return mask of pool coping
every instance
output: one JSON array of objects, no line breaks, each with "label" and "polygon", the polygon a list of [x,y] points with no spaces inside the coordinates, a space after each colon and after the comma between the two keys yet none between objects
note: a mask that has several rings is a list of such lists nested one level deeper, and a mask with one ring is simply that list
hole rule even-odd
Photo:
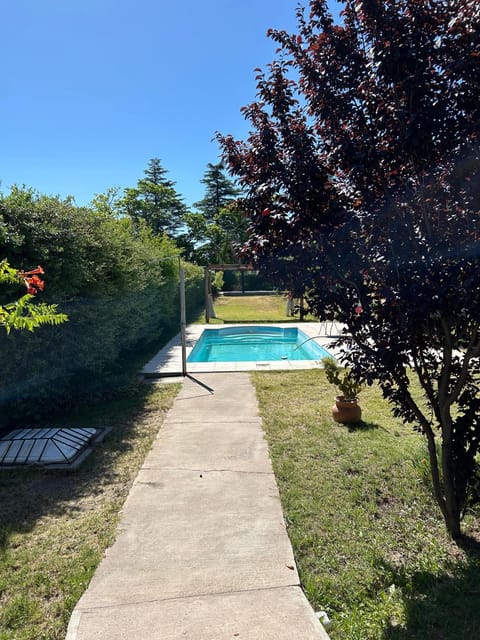
[{"label": "pool coping", "polygon": [[[321,360],[298,360],[294,361],[229,362],[201,363],[187,363],[187,374],[226,372],[275,370],[296,370],[322,368]],[[140,375],[146,378],[158,378],[182,375],[182,353],[180,332],[166,344],[141,370]],[[339,355],[330,344],[341,329],[340,325],[333,323],[305,322],[269,323],[259,323],[251,322],[247,326],[273,326],[283,328],[298,328],[320,345],[328,350],[334,357]],[[204,330],[231,327],[245,327],[248,323],[235,323],[215,324],[194,324],[186,326],[186,352],[187,358]]]}]

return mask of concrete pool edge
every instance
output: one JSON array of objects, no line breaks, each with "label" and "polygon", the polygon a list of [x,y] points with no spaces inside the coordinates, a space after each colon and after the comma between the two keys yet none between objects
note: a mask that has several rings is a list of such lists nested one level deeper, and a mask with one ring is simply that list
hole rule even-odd
[{"label": "concrete pool edge", "polygon": [[[187,363],[187,370],[188,374],[204,373],[273,370],[293,370],[321,368],[321,362],[314,360],[299,360],[295,361],[229,362],[205,363]],[[182,375],[182,351],[179,333],[166,344],[141,370],[140,375],[146,378],[158,378]],[[309,322],[279,323],[247,323],[251,326],[265,327],[269,325],[284,328],[297,328],[304,332],[309,338],[314,338],[317,343],[326,349],[334,356],[338,355],[331,346],[334,336],[338,334],[339,327],[329,323]],[[222,325],[206,324],[188,325],[186,329],[186,354],[189,355],[204,330],[223,327],[239,327],[246,326],[245,323],[226,323]]]}]

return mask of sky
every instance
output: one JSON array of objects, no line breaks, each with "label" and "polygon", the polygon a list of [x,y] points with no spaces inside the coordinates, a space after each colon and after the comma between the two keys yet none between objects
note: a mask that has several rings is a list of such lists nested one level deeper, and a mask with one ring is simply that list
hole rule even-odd
[{"label": "sky", "polygon": [[255,67],[265,68],[275,57],[276,44],[265,35],[270,27],[296,32],[296,0],[19,0],[3,2],[0,11],[2,30],[0,53],[3,65],[0,107],[0,191],[8,194],[13,184],[28,186],[46,195],[73,196],[77,205],[87,205],[95,195],[113,188],[135,187],[151,158],[158,157],[188,207],[204,196],[204,185],[200,184],[208,163],[218,163],[220,150],[214,138],[216,131],[245,140],[250,129],[239,109],[254,101],[256,93]]}]

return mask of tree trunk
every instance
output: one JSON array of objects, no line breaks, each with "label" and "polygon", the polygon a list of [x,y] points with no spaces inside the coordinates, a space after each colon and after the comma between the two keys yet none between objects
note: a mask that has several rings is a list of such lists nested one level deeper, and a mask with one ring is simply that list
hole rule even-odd
[{"label": "tree trunk", "polygon": [[452,457],[452,451],[451,432],[446,435],[445,430],[443,434],[442,453],[442,468],[445,509],[444,516],[448,532],[454,540],[461,535],[460,523],[461,519],[461,513],[460,504],[463,502],[462,497],[457,495],[457,484],[455,480],[455,466]]},{"label": "tree trunk", "polygon": [[452,539],[456,540],[462,536],[461,528],[460,524],[461,520],[459,510],[450,510],[447,506],[447,511],[444,517],[446,525],[447,530]]},{"label": "tree trunk", "polygon": [[[461,529],[460,525],[461,519],[460,510],[458,506],[458,500],[454,488],[455,484],[452,472],[452,468],[451,464],[442,463],[442,479],[440,479],[436,452],[435,441],[428,438],[428,445],[433,488],[435,498],[442,512],[448,533],[454,539],[461,537]],[[450,455],[443,450],[443,456]]]}]

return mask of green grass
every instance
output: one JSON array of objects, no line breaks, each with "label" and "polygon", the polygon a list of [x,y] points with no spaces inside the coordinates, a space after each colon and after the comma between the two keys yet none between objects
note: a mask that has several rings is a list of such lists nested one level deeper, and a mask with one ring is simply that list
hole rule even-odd
[{"label": "green grass", "polygon": [[[480,560],[455,546],[446,536],[444,526],[426,485],[426,455],[421,437],[392,417],[377,389],[367,389],[360,395],[365,421],[358,429],[335,424],[331,418],[334,390],[325,380],[323,370],[304,372],[265,372],[253,374],[289,532],[305,591],[315,609],[325,609],[333,621],[331,640],[472,640],[480,635]],[[132,385],[121,397],[51,419],[58,425],[111,425],[113,430],[76,472],[8,471],[0,472],[0,640],[63,640],[72,609],[86,587],[105,550],[113,542],[122,504],[178,389],[178,385]],[[480,537],[480,516],[467,519],[467,532]]]},{"label": "green grass", "polygon": [[178,385],[134,386],[120,398],[56,418],[55,424],[91,426],[112,425],[112,431],[102,443],[96,445],[93,452],[76,472],[38,470],[26,471],[1,471],[0,480],[0,640],[63,640],[72,609],[85,589],[106,548],[113,542],[120,511],[134,479],[162,423],[164,414],[178,391]]},{"label": "green grass", "polygon": [[[282,295],[267,295],[251,296],[221,296],[216,299],[214,303],[214,307],[217,318],[213,318],[209,321],[213,324],[257,322],[299,322],[299,315],[292,317],[286,316],[286,297]],[[195,323],[204,323],[206,318],[203,311],[196,319]],[[311,321],[315,319],[311,316],[307,316],[304,320]]]},{"label": "green grass", "polygon": [[[480,636],[480,561],[478,556],[469,556],[447,537],[442,519],[425,483],[426,456],[422,437],[393,417],[377,388],[366,389],[361,395],[364,421],[357,429],[335,424],[331,418],[334,390],[325,380],[323,371],[316,370],[309,372],[265,372],[253,374],[290,538],[292,542],[304,589],[314,608],[326,610],[334,624],[330,632],[332,640],[471,640]],[[467,532],[479,536],[480,514],[467,520]]]}]

